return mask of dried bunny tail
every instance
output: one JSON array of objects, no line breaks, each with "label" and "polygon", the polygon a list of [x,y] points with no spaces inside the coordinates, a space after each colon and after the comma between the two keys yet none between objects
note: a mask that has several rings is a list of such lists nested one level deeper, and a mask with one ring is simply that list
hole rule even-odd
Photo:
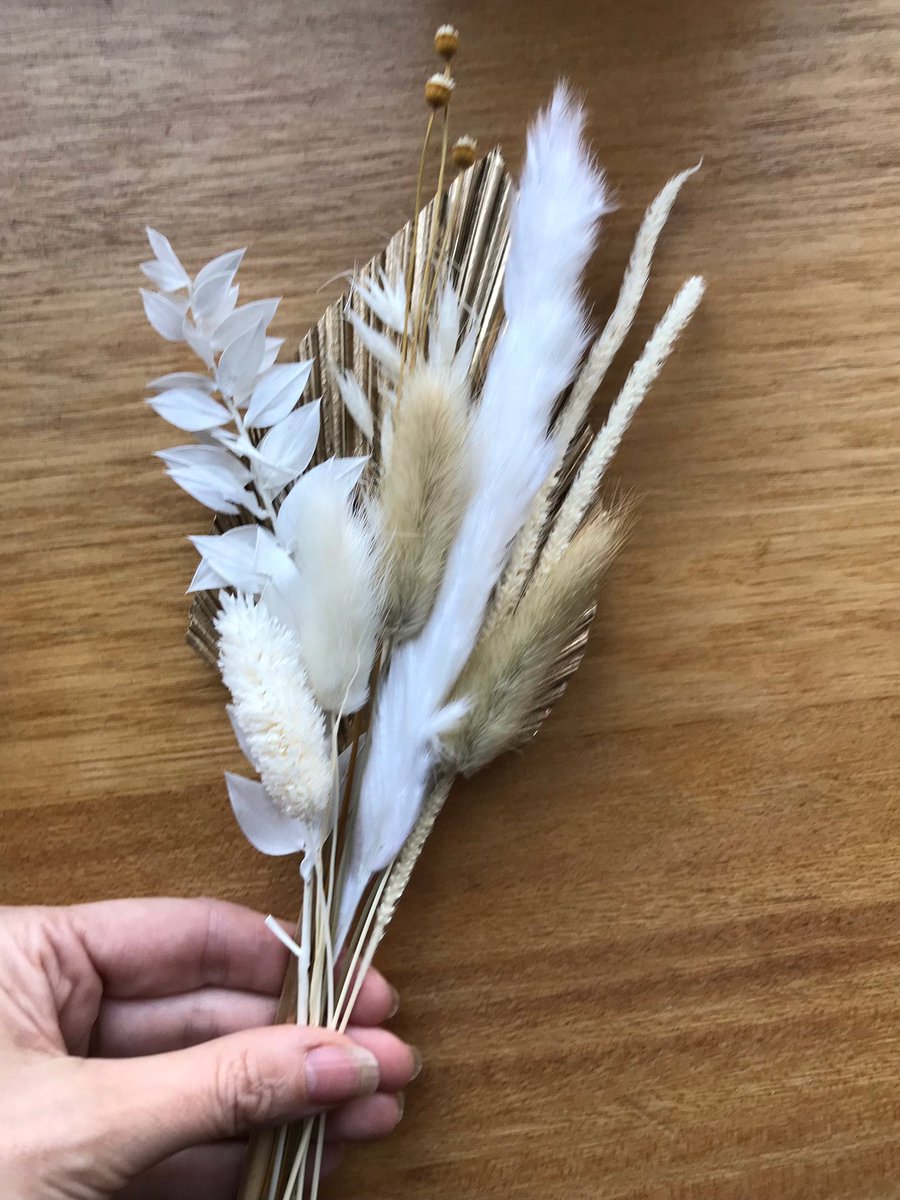
[{"label": "dried bunny tail", "polygon": [[471,467],[468,440],[468,387],[455,385],[449,370],[438,371],[426,365],[413,368],[404,381],[401,400],[392,419],[393,448],[380,482],[377,503],[384,538],[388,581],[385,624],[386,634],[394,640],[404,640],[419,632],[431,611],[471,489]]},{"label": "dried bunny tail", "polygon": [[219,664],[224,682],[234,697],[233,720],[270,796],[286,814],[314,823],[324,817],[330,801],[332,774],[324,717],[309,688],[301,662],[299,645],[293,634],[271,615],[264,604],[256,604],[246,595],[231,596],[223,592],[220,596],[221,610],[215,622],[219,637]]},{"label": "dried bunny tail", "polygon": [[670,354],[679,336],[690,321],[702,298],[705,288],[703,277],[693,276],[684,283],[654,330],[641,355],[632,368],[620,393],[611,408],[604,426],[594,440],[580,467],[570,490],[559,511],[537,567],[537,575],[550,569],[558,560],[596,498],[601,480],[634,415]]},{"label": "dried bunny tail", "polygon": [[330,460],[305,474],[295,485],[279,515],[280,522],[290,504],[290,521],[283,521],[285,542],[289,546],[297,566],[297,582],[284,588],[280,601],[288,606],[298,634],[301,655],[313,693],[328,713],[354,713],[365,703],[382,615],[383,593],[379,531],[367,508],[355,508],[343,462],[353,463],[352,480],[364,460]]},{"label": "dried bunny tail", "polygon": [[700,164],[676,175],[666,183],[647,209],[636,238],[615,307],[600,336],[596,339],[553,429],[559,458],[557,468],[546,481],[535,499],[528,519],[514,545],[510,560],[491,609],[491,624],[513,608],[518,601],[535,561],[550,513],[550,502],[559,481],[562,462],[566,451],[583,427],[593,398],[632,325],[645,291],[655,248],[679,192],[685,181],[700,169]]},{"label": "dried bunny tail", "polygon": [[579,532],[552,568],[531,582],[517,608],[479,641],[454,691],[454,696],[468,700],[468,711],[444,742],[450,767],[470,775],[501,753],[518,745],[534,732],[549,693],[560,680],[556,678],[573,640],[593,606],[597,584],[623,541],[626,521],[623,508],[612,513],[601,510]]}]

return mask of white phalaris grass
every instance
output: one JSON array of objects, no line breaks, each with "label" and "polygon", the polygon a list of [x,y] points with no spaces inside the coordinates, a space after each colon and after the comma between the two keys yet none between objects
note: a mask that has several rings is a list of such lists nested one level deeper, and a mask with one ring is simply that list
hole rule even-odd
[{"label": "white phalaris grass", "polygon": [[316,702],[305,676],[297,640],[265,607],[246,596],[221,595],[216,627],[219,634],[219,662],[223,679],[233,698],[232,719],[247,755],[259,774],[267,793],[286,814],[314,826],[324,821],[329,805],[332,783],[332,767],[323,711]]}]

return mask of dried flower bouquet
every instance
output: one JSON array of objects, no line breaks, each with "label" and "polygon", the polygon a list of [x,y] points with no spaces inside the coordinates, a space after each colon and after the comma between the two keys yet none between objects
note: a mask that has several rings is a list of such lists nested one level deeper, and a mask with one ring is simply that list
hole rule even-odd
[{"label": "dried flower bouquet", "polygon": [[[446,67],[425,84],[429,114],[413,220],[352,283],[350,299],[332,307],[303,343],[301,362],[276,362],[282,342],[267,335],[278,301],[239,304],[235,278],[244,251],[221,254],[191,278],[165,237],[148,230],[153,257],[142,269],[158,290],[142,292],[146,316],[161,337],[188,345],[206,368],[155,379],[151,407],[195,440],[159,453],[171,478],[217,515],[214,532],[192,539],[202,558],[189,589],[197,593],[189,637],[218,666],[233,700],[227,711],[255,778],[226,775],[230,803],[245,835],[263,853],[299,855],[302,895],[296,940],[269,921],[294,954],[282,1017],[344,1029],[358,989],[456,774],[469,774],[533,735],[583,656],[597,585],[623,538],[624,512],[600,502],[599,485],[624,432],[702,296],[703,280],[688,278],[656,327],[596,437],[587,426],[590,403],[638,312],[658,236],[689,170],[668,182],[644,216],[615,309],[593,342],[580,283],[608,205],[607,188],[583,141],[583,111],[562,85],[532,126],[519,187],[512,189],[497,152],[477,163],[471,138],[449,147],[448,119],[457,33],[445,25],[434,41]],[[288,1200],[318,1191],[325,1119],[319,1118],[256,1139],[243,1189],[245,1200]],[[430,143],[437,135],[441,144],[437,196],[427,207],[420,203]],[[445,195],[448,161],[459,172]]]}]

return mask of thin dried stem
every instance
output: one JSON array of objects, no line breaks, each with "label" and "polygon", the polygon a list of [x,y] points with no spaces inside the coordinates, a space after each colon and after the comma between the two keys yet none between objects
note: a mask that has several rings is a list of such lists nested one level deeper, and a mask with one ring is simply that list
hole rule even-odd
[{"label": "thin dried stem", "polygon": [[427,254],[424,265],[420,301],[420,309],[416,326],[414,353],[423,347],[432,300],[432,289],[429,283],[429,276],[433,272],[435,289],[438,281],[440,262],[433,261],[437,243],[437,235],[441,206],[443,198],[443,188],[447,158],[449,129],[448,112],[446,106],[442,111],[442,146],[435,204],[432,210],[432,217]]},{"label": "thin dried stem", "polygon": [[417,238],[423,180],[427,153],[434,122],[435,112],[433,108],[429,114],[419,165],[411,237],[411,244],[406,279],[406,306],[401,344],[401,382],[403,367],[407,360],[409,325],[413,295],[413,288],[416,262]]}]

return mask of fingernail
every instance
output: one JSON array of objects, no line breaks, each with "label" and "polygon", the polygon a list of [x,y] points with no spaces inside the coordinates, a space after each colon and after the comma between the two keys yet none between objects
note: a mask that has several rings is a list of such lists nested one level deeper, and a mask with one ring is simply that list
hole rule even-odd
[{"label": "fingernail", "polygon": [[354,1096],[375,1093],[379,1082],[379,1068],[377,1059],[371,1052],[361,1047],[320,1046],[314,1049],[306,1056],[305,1067],[307,1098],[313,1104],[333,1104]]},{"label": "fingernail", "polygon": [[403,1092],[399,1092],[396,1096],[397,1108],[397,1115],[396,1122],[398,1125],[403,1116],[405,1107],[405,1096]]},{"label": "fingernail", "polygon": [[414,1080],[420,1073],[422,1069],[423,1063],[421,1052],[414,1046],[409,1047],[413,1057],[413,1070],[410,1077],[410,1081]]},{"label": "fingernail", "polygon": [[399,992],[393,987],[390,988],[391,998],[391,1005],[386,1019],[389,1019],[395,1016],[399,1010],[400,1004],[400,999]]}]

